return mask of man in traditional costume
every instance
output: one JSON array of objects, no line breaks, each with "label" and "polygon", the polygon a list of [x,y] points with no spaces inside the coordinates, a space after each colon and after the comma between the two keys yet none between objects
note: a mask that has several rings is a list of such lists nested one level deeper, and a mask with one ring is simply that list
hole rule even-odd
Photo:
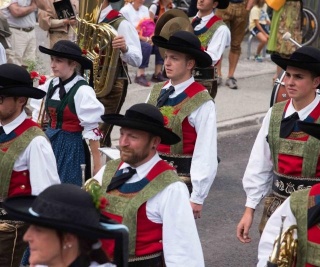
[{"label": "man in traditional costume", "polygon": [[190,201],[194,214],[194,218],[200,218],[203,203],[208,194],[209,190],[217,172],[217,131],[215,105],[212,98],[204,86],[195,81],[192,72],[195,67],[205,68],[211,66],[212,60],[209,54],[201,50],[201,44],[198,38],[192,33],[185,31],[177,31],[168,40],[160,36],[155,36],[152,38],[154,43],[161,48],[165,48],[165,68],[167,76],[170,80],[168,82],[156,84],[152,90],[148,102],[158,107],[166,118],[166,126],[179,136],[182,141],[173,145],[161,145],[158,147],[161,157],[176,166],[179,176],[183,177],[189,188],[191,193]]},{"label": "man in traditional costume", "polygon": [[4,64],[0,66],[0,184],[0,266],[6,266],[19,267],[22,256],[26,246],[22,239],[26,227],[23,222],[12,220],[2,208],[1,204],[5,198],[18,195],[37,195],[50,185],[60,183],[57,171],[56,161],[50,143],[40,128],[32,120],[27,118],[24,108],[29,97],[39,99],[43,98],[45,94],[42,90],[32,87],[32,81],[29,74],[24,68],[14,64]]},{"label": "man in traditional costume", "polygon": [[199,267],[204,266],[203,254],[195,222],[189,202],[189,195],[186,185],[180,180],[173,167],[159,157],[157,148],[160,143],[170,145],[179,142],[180,138],[170,130],[164,127],[164,118],[158,109],[150,104],[143,103],[134,105],[126,111],[125,115],[115,114],[109,114],[102,116],[103,121],[110,124],[120,126],[120,137],[119,142],[121,159],[107,162],[106,166],[101,169],[94,178],[99,181],[109,203],[105,209],[106,215],[127,226],[129,230],[129,267],[137,267],[152,266],[157,267],[165,266],[169,267],[178,266]]},{"label": "man in traditional costume", "polygon": [[[288,232],[289,227],[297,226],[297,231],[292,230],[292,240],[298,239],[297,253],[297,257],[291,260],[296,260],[296,267],[309,267],[320,266],[320,261],[318,256],[320,252],[320,231],[319,227],[320,219],[320,184],[316,184],[310,188],[293,192],[272,215],[266,224],[259,243],[258,257],[259,261],[257,267],[264,267],[273,251],[275,241],[280,232],[281,223],[283,220],[283,232]],[[302,131],[319,140],[320,138],[320,124],[303,121],[298,121],[297,124]],[[287,253],[288,256],[294,254],[291,248]],[[292,245],[288,243],[287,247]]]},{"label": "man in traditional costume", "polygon": [[[265,207],[259,230],[262,231],[267,220],[276,209],[292,192],[309,187],[320,181],[320,169],[319,154],[320,142],[315,138],[303,132],[296,123],[299,119],[303,121],[319,123],[320,115],[320,96],[316,93],[316,89],[320,83],[320,51],[312,47],[305,46],[298,49],[288,58],[283,58],[278,55],[272,55],[271,59],[279,66],[287,72],[284,80],[287,93],[290,99],[276,104],[270,108],[263,121],[262,126],[256,138],[243,179],[243,184],[247,197],[244,214],[237,227],[237,238],[244,243],[250,242],[249,231],[254,215],[255,208],[265,196]],[[267,198],[266,196],[272,188],[272,193]]]},{"label": "man in traditional costume", "polygon": [[[212,61],[212,68],[214,71],[212,77],[213,81],[208,82],[204,80],[203,85],[207,88],[210,93],[210,95],[214,98],[217,92],[217,86],[221,83],[222,79],[221,77],[217,77],[217,71],[215,65],[217,65],[221,58],[226,47],[230,45],[231,38],[230,34],[230,30],[220,17],[215,15],[215,8],[222,9],[227,8],[229,4],[229,0],[198,0],[197,5],[198,12],[192,21],[192,26],[194,30],[195,35],[200,39],[201,45],[205,50],[211,57]],[[201,68],[199,71],[201,72]]]}]

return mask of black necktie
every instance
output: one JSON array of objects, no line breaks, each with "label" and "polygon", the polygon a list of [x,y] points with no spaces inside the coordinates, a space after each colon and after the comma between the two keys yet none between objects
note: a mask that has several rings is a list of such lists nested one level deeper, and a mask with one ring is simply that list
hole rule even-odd
[{"label": "black necktie", "polygon": [[281,122],[280,132],[280,136],[281,138],[285,138],[289,136],[292,132],[294,129],[296,123],[299,119],[299,116],[297,112],[294,113],[286,118],[284,118]]},{"label": "black necktie", "polygon": [[59,97],[61,101],[66,94],[66,91],[64,85],[65,85],[71,81],[76,77],[77,73],[75,71],[72,76],[64,81],[61,80],[61,78],[59,78],[59,83],[55,86],[52,88],[51,93],[51,94],[47,96],[49,97],[50,99],[53,95],[56,89],[59,88]]},{"label": "black necktie", "polygon": [[4,133],[5,133],[2,126],[0,126],[0,135]]},{"label": "black necktie", "polygon": [[199,23],[200,25],[201,19],[202,18],[196,17],[195,17],[192,22],[191,24],[194,30],[195,28]]},{"label": "black necktie", "polygon": [[128,172],[124,173],[120,174],[122,175],[115,176],[112,178],[110,184],[108,186],[106,191],[108,192],[119,187],[132,177],[136,172],[136,169],[134,169],[130,167],[127,168]]},{"label": "black necktie", "polygon": [[159,108],[163,106],[169,97],[175,90],[176,89],[172,86],[170,86],[164,93],[159,96],[157,100],[157,105],[155,105]]}]

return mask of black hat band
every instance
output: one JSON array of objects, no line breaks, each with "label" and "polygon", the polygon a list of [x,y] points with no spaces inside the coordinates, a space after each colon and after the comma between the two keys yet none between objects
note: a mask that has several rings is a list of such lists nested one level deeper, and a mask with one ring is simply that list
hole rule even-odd
[{"label": "black hat band", "polygon": [[41,217],[52,219],[61,220],[67,222],[76,222],[79,224],[87,226],[95,226],[99,224],[99,218],[98,211],[91,209],[86,209],[87,216],[83,216],[83,211],[86,207],[77,207],[69,205],[66,203],[60,204],[62,203],[56,203],[50,200],[48,201],[40,196],[38,196],[32,205],[32,210],[36,213]]},{"label": "black hat band", "polygon": [[138,120],[145,121],[147,125],[148,122],[151,123],[158,125],[162,127],[164,126],[163,121],[160,121],[151,117],[136,111],[132,110],[127,110],[125,114],[125,118],[133,119]]}]

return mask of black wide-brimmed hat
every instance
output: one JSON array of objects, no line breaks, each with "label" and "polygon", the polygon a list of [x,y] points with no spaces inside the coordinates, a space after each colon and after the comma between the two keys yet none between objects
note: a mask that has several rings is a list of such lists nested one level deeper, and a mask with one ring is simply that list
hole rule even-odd
[{"label": "black wide-brimmed hat", "polygon": [[49,49],[42,46],[39,46],[39,50],[43,53],[53,56],[64,58],[76,61],[77,62],[81,65],[83,69],[92,69],[93,64],[92,61],[84,56],[80,47],[76,44],[75,43],[68,40],[61,40],[57,42],[56,42],[52,48],[53,49]]},{"label": "black wide-brimmed hat", "polygon": [[229,0],[214,0],[219,2],[216,8],[221,9],[226,9],[229,5]]},{"label": "black wide-brimmed hat", "polygon": [[297,121],[298,128],[302,131],[320,140],[320,124],[314,123],[303,121]]},{"label": "black wide-brimmed hat", "polygon": [[271,58],[273,62],[274,62],[280,67],[285,70],[286,70],[288,66],[290,66],[315,72],[316,73],[320,75],[320,50],[316,48],[309,46],[304,46],[300,48],[299,48],[294,52],[291,54],[290,58],[284,58],[276,54],[271,55]]},{"label": "black wide-brimmed hat", "polygon": [[31,98],[40,99],[44,97],[46,93],[42,90],[39,89],[32,86],[33,82],[28,71],[24,68],[15,64],[8,63],[0,65],[0,95],[6,96],[19,97],[26,97]]},{"label": "black wide-brimmed hat", "polygon": [[153,43],[158,47],[183,53],[193,56],[196,61],[197,66],[203,68],[208,67],[212,65],[212,60],[209,54],[202,50],[200,41],[197,36],[190,32],[186,31],[178,31],[170,36],[168,40],[161,36],[153,36],[152,39]]},{"label": "black wide-brimmed hat", "polygon": [[117,253],[121,252],[121,256],[126,259],[117,259],[118,263],[127,259],[128,255],[128,230],[124,225],[118,224],[101,214],[96,207],[90,194],[79,187],[71,184],[57,184],[49,187],[42,192],[37,196],[19,196],[7,198],[3,203],[3,207],[7,211],[9,216],[15,219],[27,222],[27,223],[41,226],[57,230],[68,233],[72,233],[80,237],[93,240],[98,239],[116,239]]},{"label": "black wide-brimmed hat", "polygon": [[164,126],[164,118],[159,109],[154,106],[150,104],[144,103],[135,104],[126,111],[125,115],[117,114],[108,114],[101,116],[102,120],[107,123],[113,125],[117,125],[117,126],[140,130],[151,133],[161,138],[161,143],[170,145],[178,143],[181,139],[173,132]]}]

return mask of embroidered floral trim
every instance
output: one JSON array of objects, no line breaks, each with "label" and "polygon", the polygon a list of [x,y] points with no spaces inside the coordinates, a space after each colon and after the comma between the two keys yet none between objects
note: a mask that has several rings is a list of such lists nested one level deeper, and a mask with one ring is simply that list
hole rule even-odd
[{"label": "embroidered floral trim", "polygon": [[92,130],[96,136],[98,136],[102,138],[103,136],[101,131],[97,128],[96,128]]}]

